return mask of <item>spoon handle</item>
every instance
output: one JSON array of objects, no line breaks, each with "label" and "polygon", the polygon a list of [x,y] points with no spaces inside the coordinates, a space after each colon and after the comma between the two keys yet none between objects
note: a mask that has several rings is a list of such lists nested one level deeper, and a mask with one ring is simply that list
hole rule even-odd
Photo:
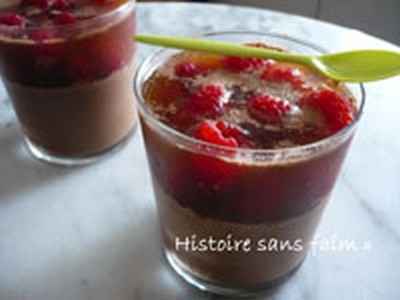
[{"label": "spoon handle", "polygon": [[142,43],[165,47],[168,48],[172,48],[204,52],[226,55],[244,57],[253,57],[265,59],[272,59],[285,61],[304,64],[312,66],[312,60],[310,56],[277,51],[264,48],[260,48],[237,44],[224,42],[219,41],[179,37],[155,35],[136,35],[135,40]]}]

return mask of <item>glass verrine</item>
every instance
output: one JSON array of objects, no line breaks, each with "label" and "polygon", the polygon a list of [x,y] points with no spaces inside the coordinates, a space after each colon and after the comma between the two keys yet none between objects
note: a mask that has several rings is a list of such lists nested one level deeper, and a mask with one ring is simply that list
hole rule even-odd
[{"label": "glass verrine", "polygon": [[[174,270],[189,283],[201,289],[225,295],[249,295],[277,285],[283,282],[299,268],[304,259],[334,185],[362,112],[365,95],[362,85],[347,85],[356,100],[357,113],[353,122],[330,137],[306,145],[274,150],[235,149],[233,154],[232,149],[198,140],[177,131],[159,120],[145,100],[144,86],[155,70],[175,54],[177,50],[162,50],[149,57],[138,70],[135,81],[135,87],[143,133],[157,204],[166,257]],[[317,46],[283,35],[252,32],[224,32],[207,34],[207,38],[241,43],[258,42],[281,47],[298,53],[319,54],[325,52]],[[229,173],[228,180],[218,180],[218,184],[204,180],[204,173],[209,178],[224,178],[224,172]]]},{"label": "glass verrine", "polygon": [[[19,27],[0,25],[0,71],[4,83],[12,102],[27,145],[34,157],[52,163],[64,165],[74,165],[91,163],[120,148],[129,139],[136,126],[136,114],[131,87],[134,71],[135,43],[131,40],[135,33],[135,0],[118,1],[118,5],[102,8],[92,1],[93,5],[78,10],[76,18],[72,23],[69,15],[63,16],[63,12],[49,8],[43,9],[43,15],[49,14],[49,21],[60,19],[59,24],[45,24]],[[32,6],[32,13],[37,13],[38,8]],[[56,3],[70,3],[60,1]]]}]

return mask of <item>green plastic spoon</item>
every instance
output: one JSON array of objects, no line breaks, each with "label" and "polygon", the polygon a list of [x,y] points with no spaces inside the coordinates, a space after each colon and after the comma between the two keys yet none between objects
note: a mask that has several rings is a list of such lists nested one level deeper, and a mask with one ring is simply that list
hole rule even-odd
[{"label": "green plastic spoon", "polygon": [[400,74],[400,53],[386,50],[358,50],[315,56],[281,52],[268,49],[252,47],[238,44],[209,40],[179,37],[152,35],[136,35],[135,40],[142,43],[150,44],[165,47],[213,53],[218,54],[246,57],[268,58],[307,65],[319,71],[326,76],[338,81],[351,82],[367,82],[380,80],[395,76]]}]

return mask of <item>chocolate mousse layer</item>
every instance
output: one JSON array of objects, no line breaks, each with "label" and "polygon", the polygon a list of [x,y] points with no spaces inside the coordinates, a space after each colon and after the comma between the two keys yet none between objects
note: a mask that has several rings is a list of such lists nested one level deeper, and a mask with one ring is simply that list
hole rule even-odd
[{"label": "chocolate mousse layer", "polygon": [[[162,227],[162,232],[166,249],[183,270],[206,282],[216,285],[231,288],[255,289],[268,286],[272,283],[277,283],[288,274],[297,269],[305,258],[310,242],[321,218],[327,199],[321,199],[317,205],[304,213],[295,217],[280,221],[273,221],[256,224],[243,224],[235,222],[226,222],[199,215],[188,208],[184,208],[178,205],[177,201],[163,191],[162,187],[155,180],[154,185]],[[242,244],[229,249],[217,249],[218,241],[226,242],[230,241]],[[216,241],[215,248],[208,247],[206,251],[199,250],[202,242],[210,245],[210,236]],[[246,247],[242,245],[247,240],[249,241]],[[190,240],[193,244],[184,244]]]},{"label": "chocolate mousse layer", "polygon": [[4,83],[11,98],[23,131],[32,143],[43,148],[49,153],[59,156],[82,157],[103,152],[117,143],[133,131],[136,121],[133,93],[130,88],[134,71],[134,62],[115,71],[105,78],[89,82],[63,87],[37,87],[11,82],[3,78]]}]

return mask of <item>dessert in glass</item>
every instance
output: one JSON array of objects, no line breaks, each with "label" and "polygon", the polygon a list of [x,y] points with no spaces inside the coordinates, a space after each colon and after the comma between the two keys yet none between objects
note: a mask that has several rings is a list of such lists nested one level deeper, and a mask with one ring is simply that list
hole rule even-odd
[{"label": "dessert in glass", "polygon": [[[364,99],[364,91],[362,85],[345,85],[326,78],[307,67],[291,63],[251,58],[243,58],[175,50],[162,50],[147,59],[138,70],[135,81],[135,87],[145,143],[157,204],[166,257],[173,269],[188,282],[201,289],[225,295],[250,295],[281,284],[297,270],[305,258],[312,239],[332,190],[361,115]],[[264,47],[309,54],[319,54],[323,51],[318,47],[286,36],[245,32],[210,33],[206,38],[248,44],[255,47]]]},{"label": "dessert in glass", "polygon": [[135,33],[135,1],[127,0],[29,0],[13,1],[9,0],[0,5],[0,70],[4,84],[11,99],[27,145],[34,157],[52,163],[64,165],[74,165],[91,163],[122,147],[136,129],[136,119],[134,101],[131,87],[134,71],[134,57],[136,44],[132,42],[132,37]]}]

